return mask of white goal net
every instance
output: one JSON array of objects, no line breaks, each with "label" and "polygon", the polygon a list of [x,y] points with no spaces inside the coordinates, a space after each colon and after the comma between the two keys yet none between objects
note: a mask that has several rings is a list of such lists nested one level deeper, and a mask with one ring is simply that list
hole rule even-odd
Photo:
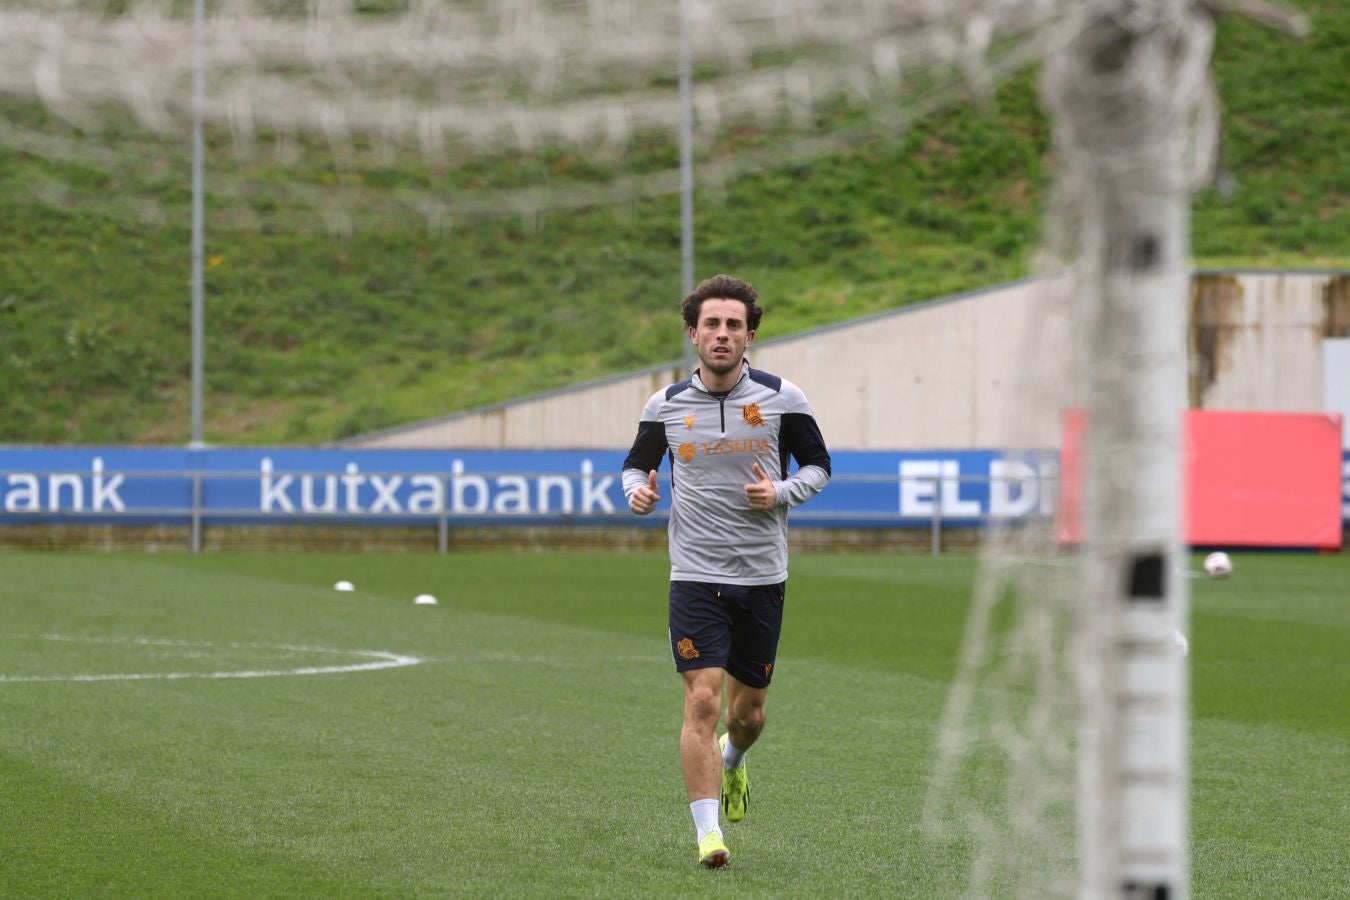
[{"label": "white goal net", "polygon": [[[1054,128],[1059,183],[1046,221],[1047,249],[1020,407],[1005,409],[1005,448],[1054,449],[1060,436],[1021,431],[1030,410],[1081,410],[1079,533],[1066,544],[1062,519],[1000,528],[984,552],[959,670],[942,719],[926,819],[934,834],[964,840],[971,849],[969,892],[976,896],[1186,896],[1186,668],[1172,637],[1188,614],[1179,524],[1179,430],[1185,398],[1185,305],[1189,193],[1209,163],[1215,111],[1208,76],[1213,12],[1224,5],[1275,14],[1256,0],[491,0],[0,0],[0,143],[17,152],[97,172],[104,189],[84,192],[53,174],[28,185],[35,200],[150,221],[176,216],[185,193],[185,136],[205,126],[212,158],[208,182],[215,224],[254,228],[274,209],[307,210],[341,231],[355,218],[415,217],[438,229],[457,219],[617,203],[680,190],[680,172],[668,163],[607,169],[604,176],[546,185],[449,186],[445,173],[485,159],[515,160],[563,146],[585,158],[624,160],[652,141],[672,147],[683,124],[693,124],[700,186],[838,149],[856,136],[830,126],[826,113],[843,105],[892,132],[939,106],[990,95],[1008,76],[1042,61],[1043,98]],[[726,134],[746,123],[789,136],[748,151],[725,146]],[[675,89],[681,33],[687,33],[694,78],[687,100]],[[371,174],[411,164],[421,175],[391,180]],[[285,202],[258,203],[270,191]]]},{"label": "white goal net", "polygon": [[[986,544],[957,677],[940,727],[938,760],[924,815],[932,833],[965,839],[973,849],[969,889],[973,896],[1178,898],[1188,896],[1188,670],[1181,639],[1188,617],[1187,567],[1182,536],[1182,419],[1186,404],[1190,194],[1210,171],[1216,134],[1216,103],[1208,75],[1215,13],[1220,5],[1180,0],[1086,0],[1042,71],[1042,95],[1053,126],[1058,170],[1054,201],[1046,217],[1047,253],[1034,307],[1017,407],[1003,410],[1006,447],[1062,447],[1060,511],[1054,519],[999,529]],[[1063,411],[1060,434],[1028,433],[1029,409]],[[1297,29],[1299,22],[1270,7],[1235,4]]]},{"label": "white goal net", "polygon": [[[0,95],[38,101],[45,118],[0,116],[0,142],[21,152],[77,164],[109,175],[105,190],[86,196],[53,178],[33,188],[38,199],[148,220],[164,220],[191,124],[205,122],[211,159],[208,184],[216,226],[257,226],[260,208],[309,210],[329,218],[420,217],[436,227],[452,220],[619,203],[680,190],[675,164],[619,166],[604,177],[578,183],[450,187],[444,173],[484,159],[514,160],[562,147],[596,160],[625,161],[650,142],[673,144],[682,119],[692,122],[702,186],[840,149],[859,135],[821,125],[822,116],[841,105],[866,111],[868,126],[896,132],[916,117],[986,91],[1040,59],[1067,4],[1061,0],[925,0],[908,4],[880,0],[600,0],[208,0],[197,5],[159,0],[0,0]],[[793,136],[755,149],[717,150],[729,132],[748,125]],[[694,77],[687,104],[675,89],[681,27],[686,25]],[[259,186],[255,170],[279,167],[290,176]],[[371,173],[420,169],[425,177],[379,178]],[[279,195],[276,204],[252,202],[269,192]]]}]

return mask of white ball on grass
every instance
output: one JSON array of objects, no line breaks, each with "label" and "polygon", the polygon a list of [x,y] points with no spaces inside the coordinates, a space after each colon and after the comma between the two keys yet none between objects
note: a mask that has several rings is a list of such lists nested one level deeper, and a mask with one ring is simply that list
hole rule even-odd
[{"label": "white ball on grass", "polygon": [[353,583],[345,580],[342,580],[335,583],[334,588],[336,591],[343,592],[351,592],[355,590]]},{"label": "white ball on grass", "polygon": [[1219,579],[1226,578],[1233,573],[1233,564],[1230,557],[1226,553],[1218,551],[1208,554],[1203,563],[1204,571],[1209,577]]},{"label": "white ball on grass", "polygon": [[414,602],[415,605],[437,605],[437,600],[433,595],[427,594],[420,594],[415,597]]}]

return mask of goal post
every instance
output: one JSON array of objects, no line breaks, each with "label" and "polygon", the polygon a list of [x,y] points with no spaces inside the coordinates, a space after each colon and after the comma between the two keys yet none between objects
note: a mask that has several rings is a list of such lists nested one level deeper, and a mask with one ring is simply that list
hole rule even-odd
[{"label": "goal post", "polygon": [[1187,403],[1187,310],[1190,191],[1208,162],[1194,129],[1207,127],[1212,18],[1194,2],[1175,2],[1098,4],[1066,48],[1048,62],[1044,80],[1066,176],[1074,186],[1079,299],[1084,306],[1086,356],[1080,550],[1078,787],[1079,896],[1182,899],[1188,895],[1188,662],[1173,640],[1189,619],[1182,531],[1182,422]]},{"label": "goal post", "polygon": [[[1182,535],[1181,432],[1186,399],[1189,194],[1206,168],[1213,121],[1208,69],[1213,25],[1208,12],[1189,0],[1090,0],[1084,3],[1042,71],[1042,95],[1051,118],[1058,169],[1054,201],[1046,221],[1048,277],[1042,282],[1044,326],[1061,344],[1025,347],[1024,402],[1079,412],[1082,431],[1074,544],[1054,522],[998,530],[985,548],[960,670],[943,721],[927,818],[938,833],[953,826],[976,837],[971,890],[1047,896],[1181,898],[1188,896],[1188,669],[1174,637],[1187,621],[1187,579]],[[1008,774],[1000,803],[990,812],[986,799],[965,795],[960,773],[974,758],[1000,758]],[[1026,446],[1048,436],[1014,434],[1024,412],[1007,409],[1009,446]],[[1021,827],[1016,837],[999,836],[998,820]]]},{"label": "goal post", "polygon": [[[984,548],[957,674],[944,711],[924,818],[932,835],[964,835],[973,846],[969,888],[973,895],[1175,899],[1189,896],[1189,672],[1181,640],[1188,623],[1188,569],[1183,530],[1183,421],[1187,404],[1190,194],[1210,171],[1216,133],[1216,103],[1209,76],[1215,14],[1227,6],[1298,32],[1302,21],[1262,2],[1206,3],[1193,0],[1085,0],[1063,30],[1042,71],[1042,94],[1053,130],[1057,172],[1036,303],[1015,408],[1003,410],[1005,447],[1031,447],[1065,438],[1026,432],[1029,408],[1063,410],[1075,443],[1074,460],[1061,456],[1062,477],[1073,464],[1074,490],[1062,479],[1060,519],[994,528]],[[984,767],[1004,772],[993,793],[972,771]]]}]

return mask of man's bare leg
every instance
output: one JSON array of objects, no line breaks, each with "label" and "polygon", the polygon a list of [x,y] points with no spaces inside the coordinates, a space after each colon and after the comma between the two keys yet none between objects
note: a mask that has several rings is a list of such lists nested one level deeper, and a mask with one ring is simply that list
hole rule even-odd
[{"label": "man's bare leg", "polygon": [[758,740],[766,722],[765,703],[768,689],[752,687],[731,676],[727,676],[727,729],[730,742],[742,756]]},{"label": "man's bare leg", "polygon": [[684,716],[680,739],[681,762],[689,801],[718,796],[721,780],[721,766],[717,743],[716,726],[721,710],[722,686],[725,673],[722,668],[707,668],[684,672]]},{"label": "man's bare leg", "polygon": [[722,689],[725,672],[720,668],[707,668],[684,672],[684,715],[680,738],[681,764],[698,839],[701,865],[719,869],[729,861],[730,855],[722,839],[719,814],[722,765],[716,735],[716,724],[721,711]]}]

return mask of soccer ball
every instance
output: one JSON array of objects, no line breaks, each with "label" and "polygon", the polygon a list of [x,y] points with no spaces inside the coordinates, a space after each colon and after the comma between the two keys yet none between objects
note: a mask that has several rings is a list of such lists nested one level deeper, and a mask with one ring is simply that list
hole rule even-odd
[{"label": "soccer ball", "polygon": [[1233,572],[1233,565],[1229,556],[1223,552],[1213,552],[1206,557],[1203,563],[1204,572],[1210,577],[1218,579],[1227,578]]}]

